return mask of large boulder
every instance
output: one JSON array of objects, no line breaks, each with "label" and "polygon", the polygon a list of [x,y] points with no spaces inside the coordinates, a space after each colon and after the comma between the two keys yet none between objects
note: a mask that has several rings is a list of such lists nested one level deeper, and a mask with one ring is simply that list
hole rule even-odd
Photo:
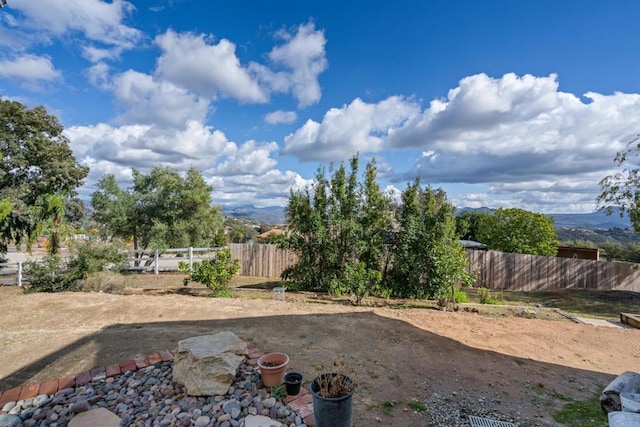
[{"label": "large boulder", "polygon": [[246,343],[233,333],[228,331],[224,331],[216,334],[189,338],[179,342],[177,351],[174,356],[173,369],[173,380],[185,386],[189,395],[198,396],[208,396],[225,394],[233,382],[239,366],[244,360],[247,353]]}]

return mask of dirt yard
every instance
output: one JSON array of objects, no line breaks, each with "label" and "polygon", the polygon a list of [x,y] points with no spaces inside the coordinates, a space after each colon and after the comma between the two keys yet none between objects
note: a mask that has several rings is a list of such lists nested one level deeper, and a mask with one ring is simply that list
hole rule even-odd
[{"label": "dirt yard", "polygon": [[354,421],[357,426],[390,425],[429,426],[429,418],[408,402],[442,399],[443,405],[458,401],[460,407],[484,405],[500,413],[509,414],[526,425],[542,424],[555,425],[551,414],[572,399],[581,400],[592,397],[623,370],[640,370],[640,330],[618,329],[575,324],[568,320],[546,320],[515,317],[498,318],[463,312],[456,313],[414,308],[357,308],[343,304],[246,298],[218,299],[181,295],[117,295],[98,293],[24,294],[16,288],[0,286],[0,390],[24,383],[41,381],[176,347],[180,339],[229,329],[266,351],[281,351],[290,355],[290,370],[300,371],[307,381],[338,357],[357,371]]}]

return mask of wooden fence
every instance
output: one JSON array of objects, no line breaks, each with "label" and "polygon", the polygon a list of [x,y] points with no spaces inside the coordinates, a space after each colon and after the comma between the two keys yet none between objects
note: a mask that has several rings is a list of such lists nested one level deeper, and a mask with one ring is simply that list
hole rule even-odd
[{"label": "wooden fence", "polygon": [[[468,250],[469,261],[469,270],[477,272],[477,279],[474,286],[482,286],[492,289],[520,291],[530,291],[550,289],[581,289],[579,288],[640,291],[640,265],[631,263],[599,261],[517,254],[506,253],[494,251]],[[263,277],[279,277],[284,269],[295,262],[296,258],[295,254],[279,249],[275,245],[253,244],[229,244],[232,255],[240,260],[240,275]]]},{"label": "wooden fence", "polygon": [[240,263],[240,269],[239,274],[244,276],[265,277],[280,277],[281,273],[289,266],[294,264],[298,257],[292,252],[280,249],[276,245],[270,244],[232,244],[227,245],[231,251],[233,257],[238,259]]},{"label": "wooden fence", "polygon": [[640,292],[640,265],[635,263],[601,261],[517,254],[491,251],[468,250],[470,271],[475,271],[478,277],[474,286],[482,286],[492,289],[496,289],[520,291],[529,291],[555,289],[577,289],[626,290]]}]

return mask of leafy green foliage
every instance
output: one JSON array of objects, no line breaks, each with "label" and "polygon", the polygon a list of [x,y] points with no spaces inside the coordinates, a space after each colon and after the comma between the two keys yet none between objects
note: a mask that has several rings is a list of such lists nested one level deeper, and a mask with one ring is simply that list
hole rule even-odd
[{"label": "leafy green foliage", "polygon": [[229,248],[216,253],[216,257],[193,263],[191,272],[188,263],[184,262],[179,262],[179,268],[181,272],[189,274],[189,277],[184,279],[185,287],[191,281],[202,283],[212,291],[212,295],[218,297],[225,296],[229,296],[229,283],[239,270],[239,263],[238,259],[234,259]]},{"label": "leafy green foliage", "polygon": [[498,300],[490,290],[486,288],[482,287],[480,287],[477,291],[478,296],[480,304],[498,305],[499,301]]},{"label": "leafy green foliage", "polygon": [[477,235],[479,241],[485,244],[491,249],[505,252],[514,253],[538,255],[555,256],[557,252],[558,241],[556,232],[553,226],[553,219],[542,214],[515,208],[504,209],[500,208],[492,215],[485,217]]},{"label": "leafy green foliage", "polygon": [[364,184],[358,181],[359,160],[356,155],[349,163],[349,171],[343,163],[336,169],[330,166],[328,178],[324,169],[319,168],[313,186],[302,191],[291,192],[286,211],[290,234],[279,243],[281,247],[290,249],[298,255],[298,262],[283,273],[283,278],[294,282],[303,289],[351,293],[358,302],[366,295],[377,292],[379,287],[376,271],[380,271],[385,261],[383,238],[390,231],[391,219],[388,197],[384,196],[376,182],[377,169],[373,160],[366,165]]},{"label": "leafy green foliage", "polygon": [[467,293],[459,289],[456,289],[454,295],[454,302],[457,303],[466,303],[468,299],[468,297]]},{"label": "leafy green foliage", "polygon": [[621,216],[627,213],[636,232],[640,234],[640,166],[638,163],[638,157],[640,154],[640,133],[626,145],[624,150],[618,152],[614,160],[622,170],[612,175],[607,176],[599,182],[602,192],[597,199],[599,209],[605,207],[608,214],[612,214],[615,208],[619,208]]},{"label": "leafy green foliage", "polygon": [[460,239],[465,240],[479,241],[478,234],[486,217],[491,215],[489,213],[478,211],[464,211],[456,216],[456,233]]},{"label": "leafy green foliage", "polygon": [[[88,173],[88,168],[80,166],[74,157],[68,141],[56,117],[48,114],[43,106],[28,109],[19,102],[0,99],[0,146],[2,153],[2,161],[0,165],[0,199],[3,203],[3,214],[0,219],[0,254],[6,253],[8,244],[14,242],[18,245],[26,241],[28,250],[43,229],[42,224],[52,222],[51,215],[56,215],[57,209],[51,209],[48,199],[55,197],[64,202],[74,195],[76,188],[80,186]],[[7,203],[12,207],[6,212]]]},{"label": "leafy green foliage", "polygon": [[92,203],[94,210],[94,219],[103,227],[103,235],[127,240],[133,239],[134,249],[141,250],[150,248],[157,249],[172,247],[208,247],[225,245],[223,219],[218,208],[211,205],[211,186],[207,185],[201,173],[195,168],[191,168],[183,178],[176,170],[157,166],[147,175],[135,170],[133,172],[133,187],[128,189],[121,189],[113,175],[106,175],[97,184],[98,189],[92,196]]},{"label": "leafy green foliage", "polygon": [[466,271],[468,259],[456,235],[454,209],[447,199],[444,191],[428,188],[422,189],[418,178],[402,194],[402,203],[398,217],[399,229],[395,234],[390,250],[390,260],[391,268],[387,275],[388,285],[395,296],[413,298],[441,298],[447,295],[453,297],[456,286],[472,284],[473,276]]},{"label": "leafy green foliage", "polygon": [[120,252],[115,245],[103,245],[92,243],[86,243],[77,247],[75,255],[68,259],[64,259],[57,255],[48,255],[40,261],[30,261],[26,263],[25,271],[29,277],[30,286],[25,288],[25,292],[56,292],[76,289],[79,281],[86,279],[89,275],[103,271],[105,267],[110,266],[118,268],[124,265],[126,255]]}]

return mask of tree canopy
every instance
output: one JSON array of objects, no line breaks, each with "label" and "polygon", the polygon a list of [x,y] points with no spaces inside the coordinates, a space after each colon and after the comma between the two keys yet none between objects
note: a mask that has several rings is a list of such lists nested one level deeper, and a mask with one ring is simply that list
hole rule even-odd
[{"label": "tree canopy", "polygon": [[636,233],[640,233],[640,166],[639,162],[640,154],[640,134],[627,144],[624,150],[618,152],[614,160],[622,170],[606,177],[600,181],[600,186],[602,191],[597,200],[599,207],[605,207],[610,215],[615,208],[620,208],[620,215],[629,214],[630,219]]},{"label": "tree canopy", "polygon": [[134,249],[138,250],[174,247],[210,247],[224,244],[223,218],[218,207],[212,206],[211,187],[205,181],[202,175],[195,167],[188,170],[184,177],[171,168],[155,166],[148,175],[133,169],[133,185],[129,188],[121,188],[113,175],[105,175],[97,184],[98,190],[92,194],[93,217],[102,228],[104,235],[125,240],[133,239]]},{"label": "tree canopy", "polygon": [[88,173],[88,168],[81,166],[76,160],[69,145],[69,141],[63,134],[63,128],[55,116],[48,114],[45,108],[41,106],[29,109],[19,102],[0,99],[0,145],[2,152],[2,163],[0,167],[0,255],[6,253],[8,244],[14,242],[18,245],[26,241],[28,246],[46,228],[42,225],[46,223],[57,222],[65,201],[74,196]]},{"label": "tree canopy", "polygon": [[485,217],[477,234],[478,240],[486,245],[491,249],[513,253],[553,256],[557,253],[558,242],[553,219],[542,214],[515,208],[498,208],[494,214]]},{"label": "tree canopy", "polygon": [[402,194],[403,205],[398,209],[398,217],[394,218],[389,197],[383,194],[376,180],[376,167],[374,161],[368,162],[362,182],[358,176],[359,162],[356,155],[349,163],[348,169],[343,162],[338,168],[329,167],[329,177],[323,168],[319,168],[313,186],[304,190],[291,193],[286,210],[288,219],[289,234],[281,246],[292,249],[298,256],[298,262],[286,270],[282,277],[292,280],[303,289],[332,291],[336,293],[350,293],[357,303],[368,294],[384,296],[395,295],[414,298],[439,297],[461,283],[467,283],[471,276],[466,273],[467,257],[456,236],[453,209],[442,190],[422,189],[418,180]]}]

